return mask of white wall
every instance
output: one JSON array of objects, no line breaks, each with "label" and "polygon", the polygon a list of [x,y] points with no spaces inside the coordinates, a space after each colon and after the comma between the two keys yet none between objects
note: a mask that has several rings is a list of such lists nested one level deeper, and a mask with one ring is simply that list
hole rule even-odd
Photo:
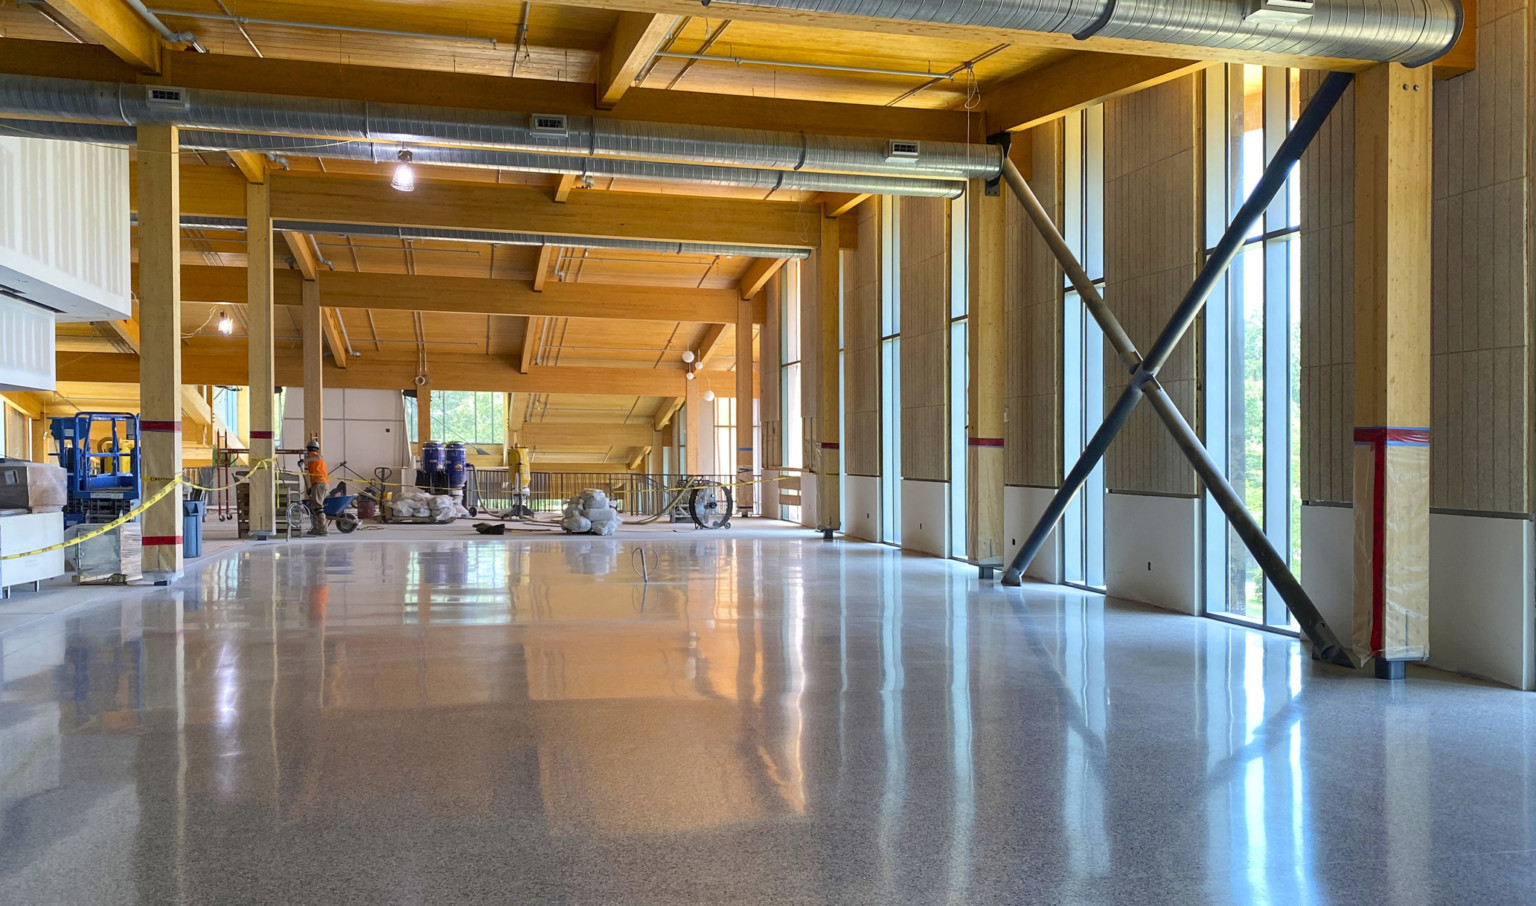
[{"label": "white wall", "polygon": [[19,296],[58,311],[57,321],[119,320],[131,316],[131,280],[129,155],[128,148],[0,135],[0,283]]},{"label": "white wall", "polygon": [[944,557],[948,555],[947,524],[949,516],[948,499],[949,483],[903,479],[901,486],[901,545],[903,549]]},{"label": "white wall", "polygon": [[[1488,679],[1523,689],[1536,689],[1536,606],[1533,602],[1532,526],[1528,520],[1468,516],[1435,513],[1431,516],[1429,665]],[[1303,507],[1302,584],[1337,635],[1348,645],[1353,626],[1353,588],[1352,507]]]},{"label": "white wall", "polygon": [[0,390],[23,390],[52,391],[55,387],[55,320],[52,314],[23,302],[0,297]]},{"label": "white wall", "polygon": [[1200,613],[1200,504],[1198,499],[1113,493],[1106,496],[1105,513],[1105,563],[1108,595],[1194,615]]},{"label": "white wall", "polygon": [[[331,388],[324,391],[324,422],[323,455],[333,475],[339,474],[343,462],[350,471],[365,478],[371,478],[376,467],[388,467],[397,470],[410,460],[405,450],[406,441],[403,408],[399,392],[391,390],[343,390]],[[304,389],[290,387],[285,394],[280,448],[301,449],[305,442],[303,413]]]},{"label": "white wall", "polygon": [[844,476],[844,517],[845,533],[850,537],[870,541],[878,541],[880,526],[880,479],[866,476]]},{"label": "white wall", "polygon": [[[1054,491],[1050,489],[1008,486],[1004,491],[1004,526],[1006,549],[1004,563],[1010,563],[1054,496]],[[1048,535],[1045,544],[1033,562],[1025,571],[1026,576],[1055,584],[1062,582],[1062,568],[1063,556],[1060,526]]]},{"label": "white wall", "polygon": [[801,472],[801,524],[808,528],[815,529],[818,521],[818,485],[819,477],[809,472]]}]

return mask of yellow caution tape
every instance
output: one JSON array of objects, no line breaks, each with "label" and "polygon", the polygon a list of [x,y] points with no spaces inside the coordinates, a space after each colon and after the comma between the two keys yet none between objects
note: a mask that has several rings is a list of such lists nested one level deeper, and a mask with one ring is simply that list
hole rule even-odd
[{"label": "yellow caution tape", "polygon": [[136,518],[168,495],[179,485],[184,483],[184,479],[179,478],[172,481],[134,509],[110,523],[105,524],[98,529],[87,534],[58,544],[29,552],[0,556],[0,561],[9,561],[65,549],[78,545],[106,534]]}]

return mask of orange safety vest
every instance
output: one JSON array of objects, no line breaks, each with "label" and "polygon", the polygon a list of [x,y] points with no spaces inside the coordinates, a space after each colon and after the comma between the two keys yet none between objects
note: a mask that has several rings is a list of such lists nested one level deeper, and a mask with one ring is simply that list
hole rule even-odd
[{"label": "orange safety vest", "polygon": [[319,483],[328,483],[328,472],[324,459],[318,454],[306,454],[305,466],[311,485]]}]

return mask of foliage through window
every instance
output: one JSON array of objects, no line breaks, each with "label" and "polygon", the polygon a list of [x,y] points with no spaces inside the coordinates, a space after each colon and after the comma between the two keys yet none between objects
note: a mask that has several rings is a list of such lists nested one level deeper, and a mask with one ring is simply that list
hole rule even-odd
[{"label": "foliage through window", "polygon": [[436,391],[430,395],[432,437],[427,439],[443,442],[460,442],[470,444],[501,444],[505,442],[506,416],[503,394],[494,392]]}]

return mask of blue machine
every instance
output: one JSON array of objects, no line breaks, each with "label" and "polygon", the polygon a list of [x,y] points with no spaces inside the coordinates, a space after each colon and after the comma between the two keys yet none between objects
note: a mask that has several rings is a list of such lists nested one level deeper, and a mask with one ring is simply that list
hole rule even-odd
[{"label": "blue machine", "polygon": [[142,496],[139,441],[140,421],[137,415],[121,413],[81,412],[71,416],[53,418],[50,430],[57,447],[55,454],[67,474],[66,525],[110,522],[133,509]]}]

